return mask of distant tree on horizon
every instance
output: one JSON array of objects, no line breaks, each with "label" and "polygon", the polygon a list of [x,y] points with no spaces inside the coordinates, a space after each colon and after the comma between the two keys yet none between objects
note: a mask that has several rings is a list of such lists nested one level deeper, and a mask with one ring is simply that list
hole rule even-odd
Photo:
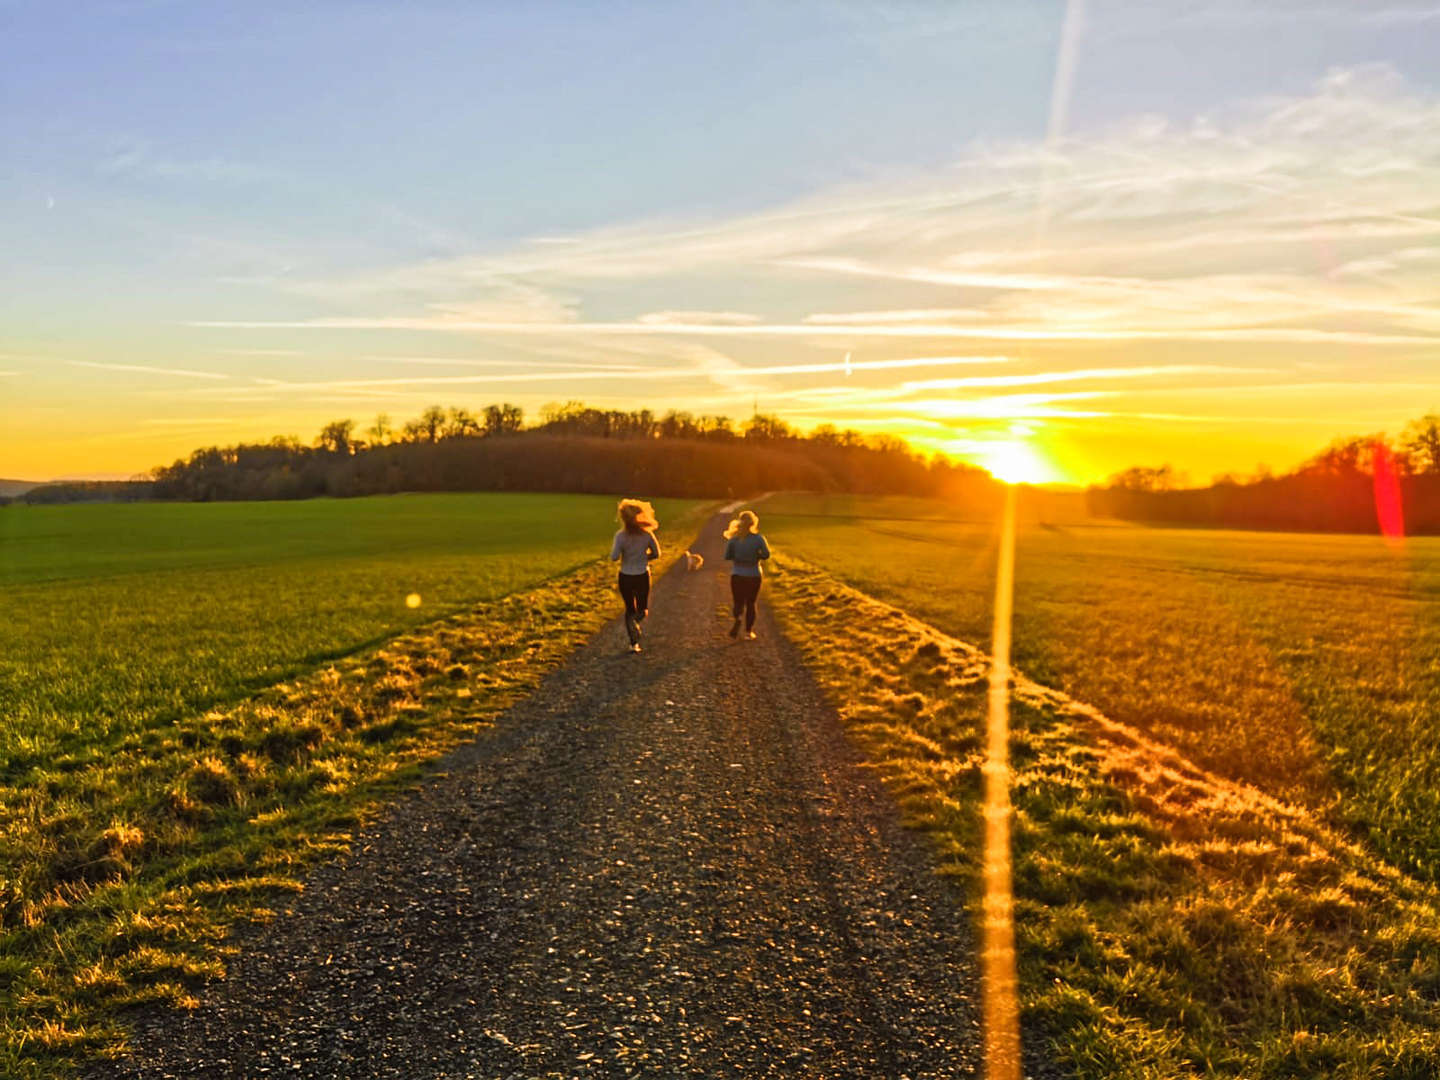
[{"label": "distant tree on horizon", "polygon": [[1402,445],[1412,460],[1415,472],[1426,474],[1440,474],[1440,415],[1428,414],[1410,423],[1402,434]]},{"label": "distant tree on horizon", "polygon": [[347,419],[332,421],[325,425],[316,439],[316,447],[330,453],[348,456],[356,451],[358,447],[354,439],[355,421]]},{"label": "distant tree on horizon", "polygon": [[387,444],[393,436],[394,430],[389,415],[385,413],[379,413],[366,433],[370,438],[372,446],[379,446]]},{"label": "distant tree on horizon", "polygon": [[523,429],[524,414],[522,408],[508,403],[499,405],[491,404],[484,409],[483,430],[487,436],[513,434]]}]

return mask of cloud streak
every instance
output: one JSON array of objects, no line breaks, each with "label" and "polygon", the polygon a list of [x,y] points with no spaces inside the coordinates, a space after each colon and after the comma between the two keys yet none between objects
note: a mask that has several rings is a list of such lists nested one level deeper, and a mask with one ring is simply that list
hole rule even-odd
[{"label": "cloud streak", "polygon": [[416,387],[466,387],[568,383],[576,381],[612,381],[632,388],[638,381],[710,380],[749,392],[755,378],[923,368],[938,368],[1011,363],[1011,358],[1003,356],[936,356],[782,364],[744,365],[712,350],[697,352],[692,348],[678,353],[690,363],[618,368],[512,370],[481,374],[453,375],[422,374],[393,377],[370,377],[321,380],[291,380],[255,377],[248,385],[194,389],[192,394],[232,397],[245,397],[319,390],[378,391]]},{"label": "cloud streak", "polygon": [[72,360],[67,362],[72,366],[94,369],[147,374],[163,375],[195,379],[216,380],[228,380],[230,375],[221,373],[143,365]]}]

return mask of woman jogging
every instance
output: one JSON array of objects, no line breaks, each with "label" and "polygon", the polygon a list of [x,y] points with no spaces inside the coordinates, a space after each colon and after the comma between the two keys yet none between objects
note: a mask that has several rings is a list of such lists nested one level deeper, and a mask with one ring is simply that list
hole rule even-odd
[{"label": "woman jogging", "polygon": [[743,610],[748,638],[755,639],[756,602],[762,581],[761,561],[769,558],[771,554],[765,539],[758,530],[758,517],[753,511],[745,510],[732,520],[723,534],[727,541],[724,558],[732,562],[731,585],[734,621],[729,633],[732,638],[739,636]]},{"label": "woman jogging", "polygon": [[637,499],[624,499],[617,505],[622,527],[615,535],[610,554],[611,561],[620,561],[618,580],[619,590],[625,606],[625,622],[632,652],[640,653],[641,623],[647,615],[650,584],[649,562],[660,557],[660,547],[654,533],[659,526],[650,503]]}]

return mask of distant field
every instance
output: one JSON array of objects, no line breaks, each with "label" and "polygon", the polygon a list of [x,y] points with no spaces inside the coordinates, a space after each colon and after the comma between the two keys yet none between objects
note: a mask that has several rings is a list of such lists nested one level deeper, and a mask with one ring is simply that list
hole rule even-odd
[{"label": "distant field", "polygon": [[[1375,537],[1158,529],[1104,522],[1045,524],[1032,517],[1020,527],[1016,564],[1014,660],[1025,673],[1175,746],[1204,766],[1314,807],[1361,831],[1380,854],[1413,875],[1435,882],[1440,873],[1440,539],[1420,539],[1393,550]],[[788,495],[762,504],[762,526],[776,551],[790,551],[959,638],[988,648],[995,548],[993,522],[963,519],[938,502]]]},{"label": "distant field", "polygon": [[[23,768],[100,753],[112,737],[225,702],[462,606],[503,595],[604,555],[613,526],[613,499],[597,496],[458,494],[261,503],[119,504],[0,508],[0,681],[0,757],[11,780]],[[657,505],[663,525],[693,505],[671,500]],[[423,598],[418,610],[404,605],[411,592]]]}]

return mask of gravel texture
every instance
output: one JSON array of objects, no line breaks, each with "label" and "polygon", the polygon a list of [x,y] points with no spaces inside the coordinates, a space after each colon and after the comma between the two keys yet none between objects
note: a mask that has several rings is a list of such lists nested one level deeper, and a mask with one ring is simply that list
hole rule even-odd
[{"label": "gravel texture", "polygon": [[655,587],[641,655],[628,654],[618,618],[487,735],[445,759],[438,774],[358,837],[351,854],[315,872],[302,893],[271,923],[239,932],[240,955],[192,1014],[153,1010],[137,1015],[133,1056],[93,1068],[92,1077],[721,1077],[910,1078],[979,1076],[978,986],[970,919],[954,886],[930,873],[930,859],[843,737],[833,712],[763,608],[756,641],[728,639],[728,582],[715,519],[695,547],[709,562],[697,573],[678,565]]}]

